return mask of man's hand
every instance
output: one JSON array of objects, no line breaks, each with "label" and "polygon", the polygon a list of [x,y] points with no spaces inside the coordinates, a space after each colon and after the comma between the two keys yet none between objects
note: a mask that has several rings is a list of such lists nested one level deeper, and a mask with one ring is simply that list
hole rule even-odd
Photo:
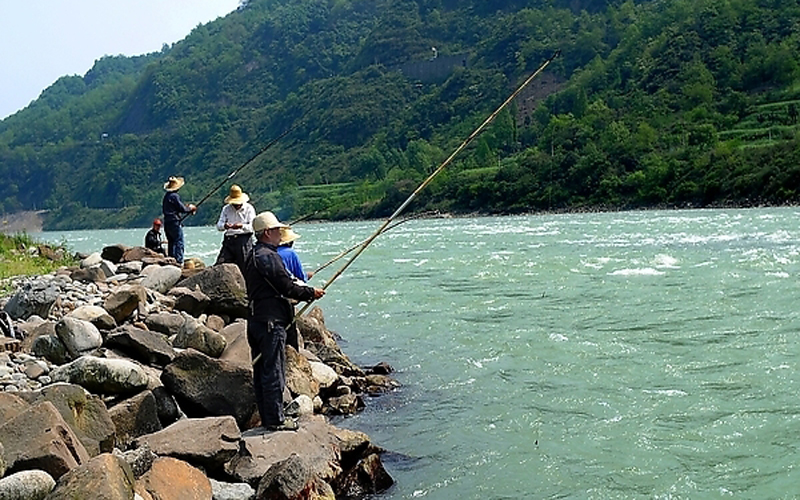
[{"label": "man's hand", "polygon": [[191,213],[196,213],[197,209],[197,207],[193,204],[189,204],[188,207]]},{"label": "man's hand", "polygon": [[315,300],[320,298],[324,296],[325,294],[325,290],[318,288],[314,288],[314,298]]}]

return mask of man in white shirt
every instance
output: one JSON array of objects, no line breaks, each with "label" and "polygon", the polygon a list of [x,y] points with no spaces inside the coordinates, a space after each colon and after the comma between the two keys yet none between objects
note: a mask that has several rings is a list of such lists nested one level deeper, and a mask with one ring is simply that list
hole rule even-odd
[{"label": "man in white shirt", "polygon": [[253,247],[252,237],[253,233],[252,223],[256,215],[254,207],[248,203],[250,197],[236,184],[231,186],[229,195],[223,200],[226,204],[223,208],[217,224],[217,229],[225,232],[221,250],[214,265],[225,263],[235,263],[244,274],[244,270],[246,257]]}]

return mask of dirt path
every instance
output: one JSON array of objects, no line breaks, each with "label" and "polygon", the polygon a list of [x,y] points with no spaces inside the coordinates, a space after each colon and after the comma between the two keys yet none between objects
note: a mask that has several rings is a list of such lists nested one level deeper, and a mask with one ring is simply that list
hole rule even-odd
[{"label": "dirt path", "polygon": [[24,211],[11,214],[0,215],[0,232],[7,233],[37,233],[42,231],[43,223],[43,215],[46,211]]}]

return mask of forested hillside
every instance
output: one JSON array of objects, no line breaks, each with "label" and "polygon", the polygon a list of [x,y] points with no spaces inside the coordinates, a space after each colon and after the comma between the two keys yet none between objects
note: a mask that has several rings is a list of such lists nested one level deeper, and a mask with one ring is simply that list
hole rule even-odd
[{"label": "forested hillside", "polygon": [[[257,210],[273,209],[288,220],[312,213],[327,218],[386,216],[519,84],[558,48],[562,55],[415,203],[412,208],[486,212],[794,203],[800,201],[798,135],[800,1],[778,0],[248,0],[227,17],[196,28],[186,39],[146,57],[102,57],[84,76],[61,77],[28,107],[0,122],[0,212],[47,208],[46,229],[145,225],[160,212],[163,182],[172,174],[186,177],[182,199],[196,201],[288,126],[297,128],[234,178],[251,196]],[[189,222],[198,225],[216,220],[227,184]]]}]

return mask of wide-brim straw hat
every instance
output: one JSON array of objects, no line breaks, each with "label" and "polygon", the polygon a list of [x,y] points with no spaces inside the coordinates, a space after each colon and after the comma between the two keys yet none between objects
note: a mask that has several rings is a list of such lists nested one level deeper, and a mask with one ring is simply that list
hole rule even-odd
[{"label": "wide-brim straw hat", "polygon": [[280,244],[283,245],[288,244],[300,238],[300,235],[296,233],[290,227],[281,228],[281,237]]},{"label": "wide-brim straw hat", "polygon": [[164,184],[164,190],[170,192],[179,190],[183,186],[185,182],[183,177],[169,177],[168,182]]},{"label": "wide-brim straw hat", "polygon": [[243,192],[239,185],[234,185],[231,186],[229,194],[223,201],[227,204],[240,205],[249,201],[249,195]]},{"label": "wide-brim straw hat", "polygon": [[276,228],[288,228],[289,226],[280,222],[274,214],[269,211],[265,211],[256,216],[252,223],[253,231],[257,233],[270,229]]}]

